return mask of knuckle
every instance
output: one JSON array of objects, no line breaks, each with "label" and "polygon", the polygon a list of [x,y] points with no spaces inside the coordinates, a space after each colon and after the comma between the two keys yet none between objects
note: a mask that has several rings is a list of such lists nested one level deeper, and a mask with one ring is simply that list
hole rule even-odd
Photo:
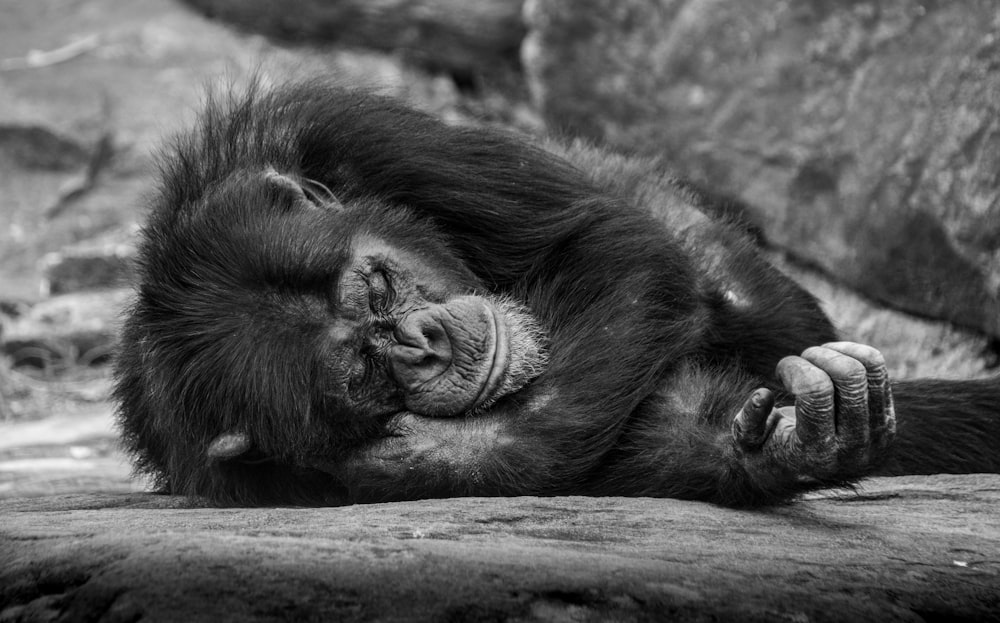
[{"label": "knuckle", "polygon": [[860,361],[866,368],[870,369],[883,368],[885,365],[885,359],[883,354],[877,349],[869,345],[853,342],[831,342],[823,345],[825,347],[836,351]]},{"label": "knuckle", "polygon": [[779,362],[777,369],[778,375],[789,390],[797,396],[807,395],[820,397],[825,396],[832,396],[833,390],[833,384],[828,374],[821,369],[802,357],[791,356],[783,359]]},{"label": "knuckle", "polygon": [[884,368],[886,364],[885,358],[881,351],[871,347],[866,347],[868,352],[864,360],[872,367]]},{"label": "knuckle", "polygon": [[811,362],[824,361],[835,355],[835,351],[822,346],[811,346],[802,351],[801,356]]},{"label": "knuckle", "polygon": [[834,386],[830,377],[820,369],[813,369],[807,371],[803,370],[793,387],[794,392],[797,396],[820,400],[832,396],[834,391]]},{"label": "knuckle", "polygon": [[803,351],[803,358],[820,368],[837,382],[853,384],[863,384],[867,377],[867,371],[865,365],[855,357],[824,346],[811,347]]},{"label": "knuckle", "polygon": [[823,359],[830,350],[821,346],[811,346],[802,351],[801,356],[809,361],[813,361],[819,359]]},{"label": "knuckle", "polygon": [[791,355],[792,356],[787,356],[780,359],[777,365],[777,369],[780,373],[784,370],[797,365],[801,365],[801,358],[797,356]]},{"label": "knuckle", "polygon": [[867,379],[867,371],[864,365],[858,360],[846,356],[842,356],[836,361],[837,367],[836,376],[841,379],[853,384],[862,385],[866,383]]}]

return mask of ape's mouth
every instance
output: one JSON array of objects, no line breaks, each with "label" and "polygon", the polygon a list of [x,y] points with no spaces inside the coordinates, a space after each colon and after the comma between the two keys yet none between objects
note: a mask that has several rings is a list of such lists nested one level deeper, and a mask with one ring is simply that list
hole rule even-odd
[{"label": "ape's mouth", "polygon": [[389,362],[395,379],[404,395],[406,408],[411,412],[434,417],[455,417],[482,409],[524,386],[540,373],[546,362],[542,334],[534,320],[523,307],[505,299],[461,295],[442,304],[429,305],[407,314],[395,329],[396,344],[389,351]]},{"label": "ape's mouth", "polygon": [[484,384],[472,407],[473,411],[479,411],[493,404],[505,396],[515,393],[528,385],[541,375],[548,366],[547,335],[538,322],[526,307],[506,297],[491,297],[486,300],[486,305],[494,322],[493,331],[495,346],[492,355],[492,364]]},{"label": "ape's mouth", "polygon": [[505,320],[493,305],[483,302],[492,323],[493,348],[491,366],[479,394],[474,399],[471,409],[479,409],[493,403],[500,396],[496,395],[507,372],[510,355],[509,332]]},{"label": "ape's mouth", "polygon": [[448,417],[461,415],[492,400],[503,383],[509,358],[508,333],[505,321],[488,299],[474,296],[461,296],[440,304],[430,305],[407,314],[395,329],[396,345],[390,350],[389,359],[394,376],[404,393],[406,407],[413,412],[429,416]]}]

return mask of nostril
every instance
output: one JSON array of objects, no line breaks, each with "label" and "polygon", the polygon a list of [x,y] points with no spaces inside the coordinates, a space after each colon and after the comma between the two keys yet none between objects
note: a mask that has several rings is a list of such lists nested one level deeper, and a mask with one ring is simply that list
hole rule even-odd
[{"label": "nostril", "polygon": [[446,330],[441,324],[438,313],[433,308],[412,311],[401,319],[394,332],[397,344],[389,350],[389,362],[395,379],[406,388],[412,390],[425,384],[445,373],[452,363],[452,346]]},{"label": "nostril", "polygon": [[446,334],[439,324],[427,325],[422,327],[422,334],[425,340],[428,348],[434,351],[438,351],[443,348],[447,348],[448,344],[448,339]]},{"label": "nostril", "polygon": [[435,356],[439,358],[449,358],[451,350],[450,340],[446,331],[434,313],[430,309],[411,312],[404,317],[395,328],[394,333],[397,342],[401,345],[424,351],[427,356]]}]

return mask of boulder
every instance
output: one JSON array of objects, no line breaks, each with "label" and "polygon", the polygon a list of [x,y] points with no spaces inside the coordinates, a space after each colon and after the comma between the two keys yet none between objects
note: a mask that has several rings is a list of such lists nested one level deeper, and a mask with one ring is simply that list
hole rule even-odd
[{"label": "boulder", "polygon": [[381,53],[272,45],[260,37],[246,37],[171,0],[83,0],[69,4],[61,0],[37,0],[3,5],[0,21],[0,198],[0,300],[36,299],[43,266],[38,261],[46,254],[142,220],[144,201],[155,181],[154,153],[171,135],[189,126],[209,86],[219,91],[229,84],[242,85],[255,75],[266,85],[316,74],[402,97],[441,116],[458,116],[459,93],[453,82],[406,66],[400,59]]},{"label": "boulder", "polygon": [[132,274],[135,250],[132,231],[127,228],[115,230],[95,239],[67,246],[42,258],[42,269],[43,277],[41,291],[47,295],[60,294],[92,289],[120,288],[129,285]]},{"label": "boulder", "polygon": [[1000,36],[996,4],[987,0],[957,3],[890,0],[883,2],[769,2],[765,0],[679,1],[528,0],[526,12],[530,33],[521,52],[533,97],[553,128],[569,130],[634,151],[663,155],[679,170],[722,192],[738,195],[757,208],[770,240],[875,299],[917,314],[945,319],[1000,337],[1000,98]]},{"label": "boulder", "polygon": [[1000,609],[1000,529],[994,508],[1000,503],[1000,475],[892,478],[872,480],[858,493],[824,493],[790,506],[758,511],[741,511],[684,501],[641,498],[530,497],[449,499],[333,508],[202,509],[193,500],[141,493],[93,494],[14,499],[0,502],[4,521],[0,536],[0,621],[274,621],[297,620],[485,621],[847,621],[997,620]]},{"label": "boulder", "polygon": [[117,339],[117,333],[120,322],[119,315],[131,296],[131,289],[80,292],[53,297],[35,304],[24,314],[13,318],[0,316],[0,352],[10,357],[14,365],[30,365],[42,367],[54,364],[89,364],[107,359]]},{"label": "boulder", "polygon": [[384,0],[288,0],[279,4],[263,0],[184,0],[209,16],[232,22],[245,29],[300,43],[304,41],[341,44],[395,52],[416,63],[461,74],[495,73],[499,65],[509,69],[515,66],[524,29],[521,18],[521,0]]},{"label": "boulder", "polygon": [[11,165],[31,169],[39,169],[53,171],[72,171],[84,167],[88,160],[88,149],[78,141],[58,133],[49,128],[40,125],[9,123],[0,122],[0,161],[7,166]]}]

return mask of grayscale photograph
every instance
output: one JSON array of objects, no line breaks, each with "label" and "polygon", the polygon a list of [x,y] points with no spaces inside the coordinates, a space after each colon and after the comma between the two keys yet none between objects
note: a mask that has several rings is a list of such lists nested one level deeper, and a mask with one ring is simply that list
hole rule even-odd
[{"label": "grayscale photograph", "polygon": [[204,621],[585,622],[696,621],[889,622],[1000,621],[1000,6],[999,2],[681,0],[0,0],[0,623]]}]

